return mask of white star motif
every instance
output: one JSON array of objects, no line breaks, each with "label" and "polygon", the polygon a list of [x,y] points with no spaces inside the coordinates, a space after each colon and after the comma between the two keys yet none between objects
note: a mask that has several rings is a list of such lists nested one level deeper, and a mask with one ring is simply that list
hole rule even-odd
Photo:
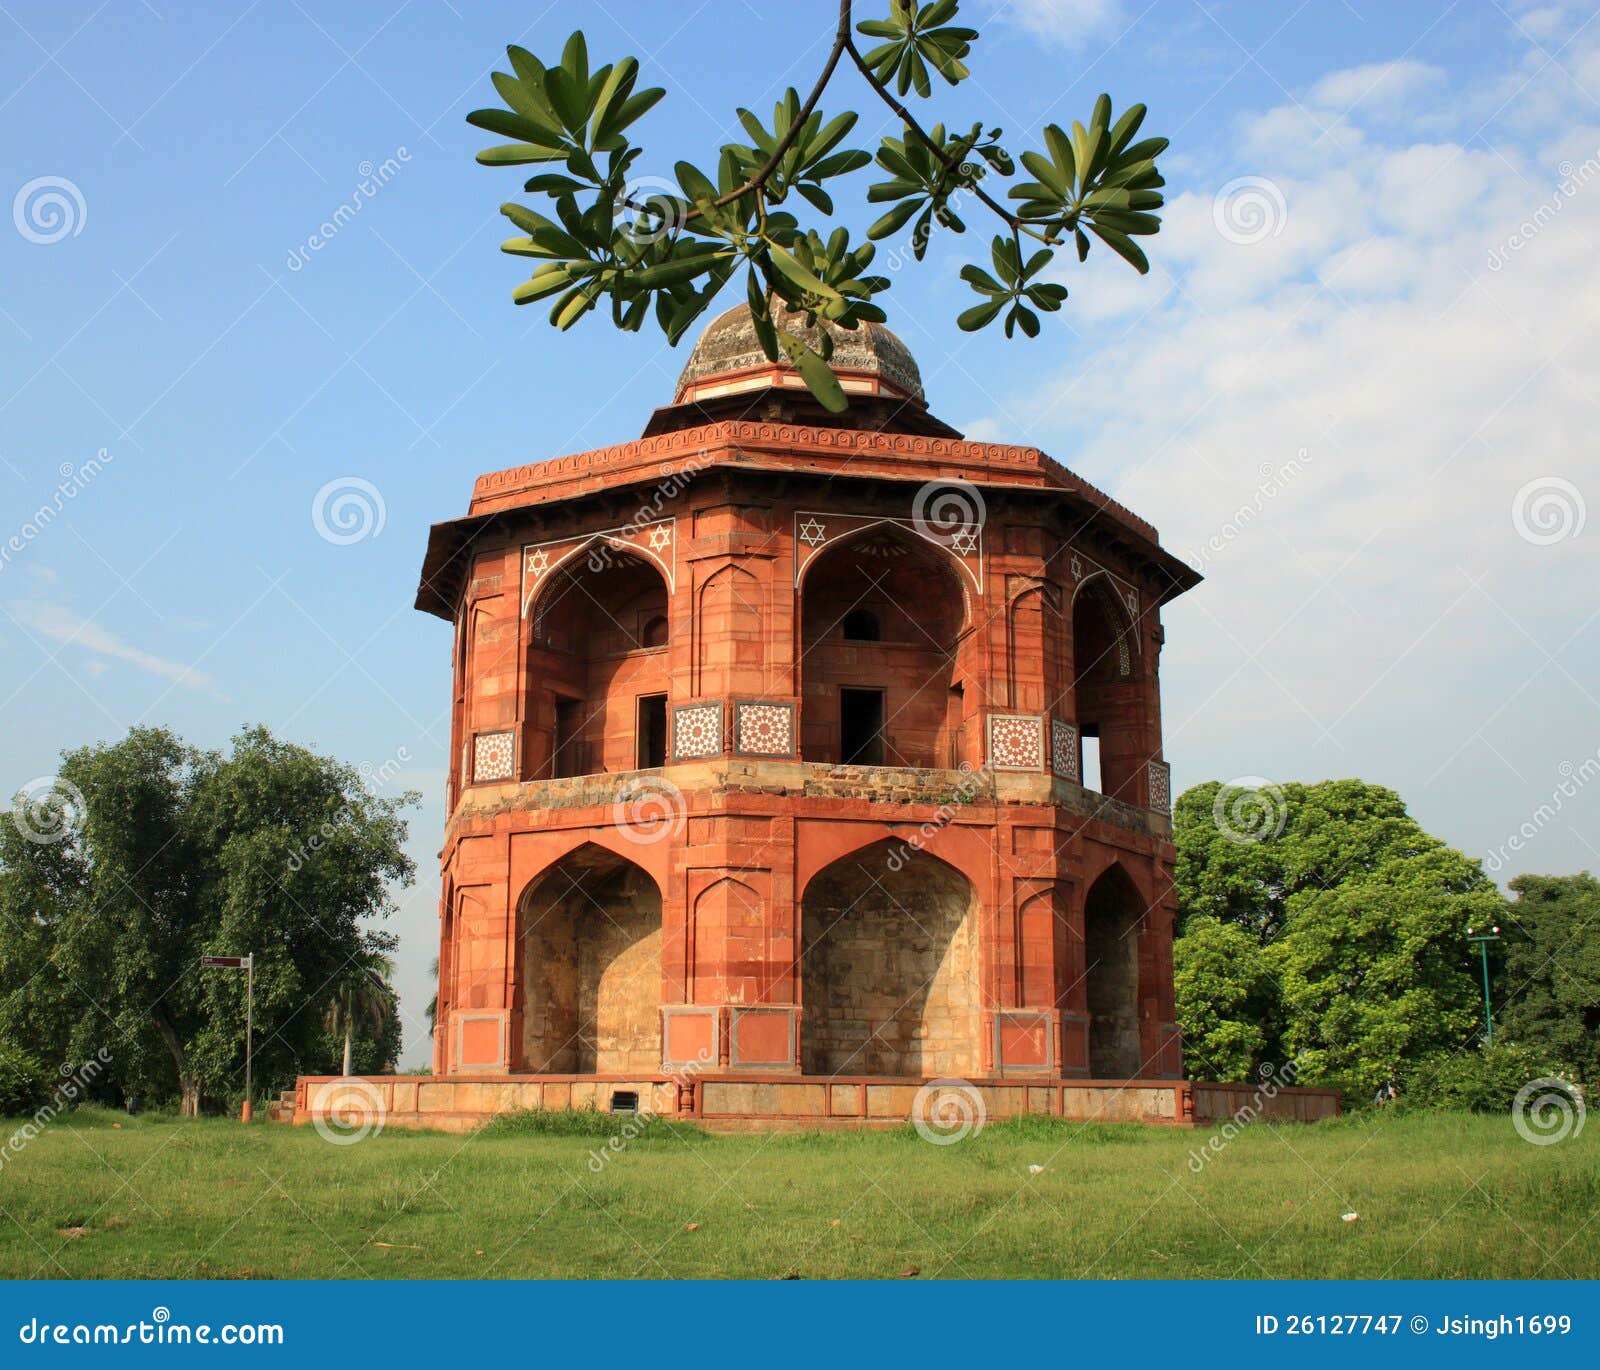
[{"label": "white star motif", "polygon": [[663,523],[653,526],[650,531],[649,542],[650,549],[659,551],[666,547],[672,540],[672,530],[670,524]]},{"label": "white star motif", "polygon": [[545,550],[541,549],[530,554],[528,560],[528,571],[536,578],[542,575],[548,568],[548,554]]},{"label": "white star motif", "polygon": [[959,529],[952,534],[951,541],[952,548],[959,554],[969,554],[975,550],[977,541],[977,530],[969,525]]},{"label": "white star motif", "polygon": [[1070,571],[1072,576],[1075,580],[1081,579],[1083,569],[1081,560],[1075,553],[1070,560]]},{"label": "white star motif", "polygon": [[1138,597],[1136,592],[1130,589],[1126,594],[1125,601],[1129,610],[1130,614],[1137,616],[1138,612]]},{"label": "white star motif", "polygon": [[807,520],[801,527],[800,538],[805,544],[812,547],[820,545],[825,539],[825,532],[824,525],[814,518]]}]

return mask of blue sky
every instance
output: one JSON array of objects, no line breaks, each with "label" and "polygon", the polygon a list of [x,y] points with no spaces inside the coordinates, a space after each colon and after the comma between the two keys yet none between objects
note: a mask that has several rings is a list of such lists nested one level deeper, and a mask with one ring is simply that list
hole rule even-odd
[{"label": "blue sky", "polygon": [[[1149,104],[1148,131],[1168,134],[1171,210],[1146,279],[1103,261],[1067,271],[1068,311],[1033,345],[959,333],[961,252],[986,238],[939,239],[923,265],[896,272],[891,322],[918,354],[933,410],[970,434],[1036,443],[1149,518],[1209,579],[1166,613],[1166,747],[1179,787],[1208,778],[1361,776],[1399,788],[1428,828],[1510,874],[1598,867],[1596,527],[1583,528],[1599,490],[1593,357],[1600,353],[1600,30],[1591,8],[1489,4],[969,3],[983,27],[970,83],[938,101],[948,118],[998,122],[1019,148],[1045,123],[1085,116],[1098,91]],[[428,523],[463,513],[476,473],[636,436],[684,360],[654,333],[622,337],[593,321],[562,337],[508,301],[522,267],[496,251],[516,171],[478,168],[466,112],[494,101],[487,75],[512,40],[552,58],[571,29],[584,28],[597,61],[632,53],[669,96],[640,127],[641,173],[666,176],[679,156],[709,164],[740,103],[759,109],[814,74],[830,33],[832,5],[650,4],[67,3],[9,0],[0,9],[0,187],[13,219],[0,222],[0,546],[101,450],[100,468],[0,563],[0,780],[10,789],[53,771],[59,750],[157,722],[210,746],[253,721],[422,789],[412,845],[421,878],[402,898],[400,986],[411,1025],[429,996],[449,703],[449,629],[410,608]],[[367,481],[382,502],[382,531],[346,544],[318,535],[312,501],[331,480]],[[362,205],[315,251],[306,245],[343,203]],[[860,89],[842,77],[826,105],[858,104]],[[891,130],[871,109],[854,142]],[[369,197],[356,187],[385,162],[393,169]],[[405,1059],[425,1060],[426,1040],[413,1026]]]}]

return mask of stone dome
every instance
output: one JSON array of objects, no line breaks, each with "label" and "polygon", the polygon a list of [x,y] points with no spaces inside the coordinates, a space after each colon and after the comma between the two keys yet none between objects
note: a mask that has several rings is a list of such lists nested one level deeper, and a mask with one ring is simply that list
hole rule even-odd
[{"label": "stone dome", "polygon": [[[675,404],[774,385],[804,388],[796,370],[785,361],[774,364],[763,353],[747,303],[742,303],[718,316],[706,327],[693,348],[677,384]],[[834,349],[830,362],[847,393],[883,394],[925,403],[919,369],[907,346],[891,331],[878,323],[862,322],[853,331],[823,324],[806,329],[802,312],[789,311],[776,299],[771,306],[775,322],[780,322],[817,349],[823,326],[834,336]]]}]

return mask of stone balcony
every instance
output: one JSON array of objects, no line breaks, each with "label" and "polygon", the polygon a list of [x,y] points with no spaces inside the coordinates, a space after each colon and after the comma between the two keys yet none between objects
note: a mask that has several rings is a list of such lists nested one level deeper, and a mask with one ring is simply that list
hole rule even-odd
[{"label": "stone balcony", "polygon": [[1052,774],[892,766],[864,766],[819,762],[726,757],[712,760],[679,763],[653,769],[594,774],[517,783],[479,784],[465,788],[450,820],[452,828],[473,815],[515,811],[533,812],[594,808],[625,803],[629,793],[654,788],[664,793],[679,792],[691,805],[697,798],[745,794],[911,806],[948,818],[968,806],[989,804],[1051,806],[1164,842],[1172,838],[1169,814],[1124,803]]}]

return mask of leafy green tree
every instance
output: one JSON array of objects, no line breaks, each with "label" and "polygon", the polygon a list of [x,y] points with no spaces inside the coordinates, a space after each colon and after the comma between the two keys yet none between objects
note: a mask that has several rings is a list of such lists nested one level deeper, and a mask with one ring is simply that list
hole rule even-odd
[{"label": "leafy green tree", "polygon": [[[890,290],[888,277],[869,274],[874,242],[911,226],[912,254],[921,261],[935,226],[959,234],[973,209],[999,221],[985,264],[969,263],[959,274],[980,298],[956,320],[966,331],[985,327],[1003,314],[1005,333],[1039,334],[1039,313],[1059,311],[1068,291],[1048,277],[1058,249],[1070,243],[1081,262],[1091,249],[1091,235],[1143,273],[1149,264],[1135,238],[1158,232],[1163,180],[1155,164],[1168,140],[1137,137],[1146,109],[1135,103],[1113,122],[1110,97],[1100,95],[1086,123],[1044,128],[1042,149],[1021,152],[1020,165],[1031,178],[998,189],[1019,170],[997,127],[928,125],[903,100],[932,98],[935,75],[951,87],[964,80],[976,29],[956,25],[958,0],[889,0],[887,16],[854,23],[851,0],[840,0],[832,46],[806,99],[791,87],[766,121],[744,107],[736,112],[749,141],[722,145],[712,172],[678,159],[674,188],[637,177],[642,150],[628,132],[664,95],[662,88],[636,89],[641,66],[633,56],[592,68],[584,34],[571,35],[557,63],[547,65],[517,45],[507,49],[511,71],[492,74],[504,107],[471,112],[467,122],[510,141],[481,150],[477,161],[488,166],[542,165],[523,187],[526,194],[546,197],[554,217],[512,201],[501,210],[520,231],[501,250],[537,261],[532,277],[512,293],[518,305],[550,298],[550,323],[563,331],[608,299],[613,326],[636,332],[650,316],[674,344],[741,267],[758,337],[770,361],[786,355],[822,404],[837,413],[848,403],[830,367],[833,331],[887,318],[876,298]],[[902,132],[882,138],[875,154],[843,145],[860,118],[854,110],[825,117],[819,103],[839,70],[848,64],[894,114]],[[836,217],[832,182],[875,163],[886,176],[867,188],[868,203],[889,206],[854,247],[847,225],[824,232]]]},{"label": "leafy green tree", "polygon": [[180,1096],[185,1114],[242,1081],[246,985],[238,972],[201,972],[200,956],[255,953],[255,1070],[263,1087],[287,1081],[321,1052],[322,1008],[352,961],[394,948],[394,937],[365,925],[391,912],[390,885],[413,879],[401,813],[416,797],[381,798],[369,792],[356,769],[279,740],[260,727],[240,733],[227,754],[190,748],[165,729],[137,728],[122,740],[65,753],[54,793],[69,796],[72,821],[42,828],[37,801],[0,816],[0,1038],[43,1062],[82,1063],[104,1046],[114,1054],[109,1074],[121,1090],[151,1098]]},{"label": "leafy green tree", "polygon": [[1284,1049],[1299,1065],[1300,1079],[1336,1081],[1370,1089],[1394,1076],[1404,1079],[1408,1066],[1439,1050],[1457,1049],[1471,1042],[1481,1023],[1481,1000],[1466,939],[1467,927],[1494,921],[1504,901],[1474,861],[1439,843],[1431,850],[1390,860],[1375,871],[1356,873],[1326,890],[1308,891],[1291,899],[1287,933],[1275,942],[1269,955],[1284,1005]]},{"label": "leafy green tree", "polygon": [[1505,956],[1503,982],[1505,1006],[1497,1024],[1496,1039],[1505,1036],[1570,1066],[1587,1083],[1600,1078],[1600,880],[1585,872],[1566,877],[1521,875],[1509,884],[1516,897],[1503,924]]},{"label": "leafy green tree", "polygon": [[1191,1071],[1206,1078],[1237,1081],[1255,1078],[1259,1065],[1280,1060],[1272,1034],[1281,1019],[1275,978],[1266,963],[1266,952],[1245,929],[1205,914],[1190,918],[1174,948],[1177,1014]]},{"label": "leafy green tree", "polygon": [[1466,929],[1503,920],[1505,901],[1475,862],[1425,832],[1393,791],[1354,779],[1314,783],[1203,784],[1183,793],[1174,809],[1179,907],[1180,1023],[1194,1046],[1189,1068],[1214,1079],[1233,1072],[1251,1050],[1296,1063],[1299,1082],[1374,1087],[1433,1053],[1458,1050],[1472,1039],[1481,1019],[1481,993]]}]

